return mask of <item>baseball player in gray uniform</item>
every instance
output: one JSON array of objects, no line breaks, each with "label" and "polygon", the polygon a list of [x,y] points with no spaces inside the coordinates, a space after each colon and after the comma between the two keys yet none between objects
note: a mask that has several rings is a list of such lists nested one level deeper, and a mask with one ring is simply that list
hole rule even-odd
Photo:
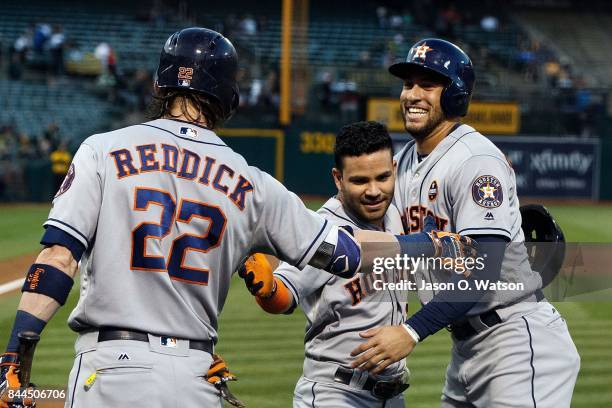
[{"label": "baseball player in gray uniform", "polygon": [[[514,171],[501,151],[488,139],[469,126],[460,123],[458,119],[466,114],[474,83],[474,72],[469,57],[455,45],[440,39],[426,39],[418,42],[411,48],[406,61],[390,66],[390,72],[404,81],[400,101],[406,129],[415,139],[396,155],[398,170],[394,201],[402,214],[405,233],[411,234],[422,230],[424,215],[433,215],[440,230],[466,234],[477,240],[482,254],[486,257],[483,268],[467,276],[435,270],[421,270],[416,277],[419,298],[424,306],[403,325],[372,330],[363,334],[370,339],[352,351],[357,357],[353,364],[376,372],[408,355],[416,344],[445,326],[449,326],[453,338],[452,358],[447,370],[442,399],[442,407],[569,407],[579,368],[580,360],[565,321],[554,307],[546,301],[541,291],[542,280],[539,274],[531,269],[524,243]],[[455,286],[436,290],[436,284],[442,282]]]},{"label": "baseball player in gray uniform", "polygon": [[[226,299],[232,274],[252,251],[268,252],[301,269],[309,264],[349,277],[357,272],[362,258],[358,243],[346,232],[303,206],[302,201],[269,175],[249,165],[212,131],[238,107],[237,56],[233,45],[217,32],[202,28],[187,28],[171,35],[163,47],[157,72],[154,113],[156,120],[87,138],[81,145],[54,200],[42,240],[45,247],[29,270],[7,350],[0,359],[0,394],[4,397],[8,387],[18,387],[15,378],[20,366],[18,333],[25,331],[40,333],[58,308],[66,302],[80,260],[80,300],[68,319],[70,328],[80,334],[76,342],[76,358],[69,379],[66,407],[117,407],[221,406],[218,390],[203,378],[212,362],[213,347],[217,339],[217,319]],[[21,406],[14,399],[9,406]]]},{"label": "baseball player in gray uniform", "polygon": [[[368,376],[367,371],[350,369],[350,351],[362,342],[359,332],[369,328],[388,324],[397,325],[404,322],[406,315],[406,293],[388,290],[377,290],[375,281],[382,276],[374,274],[361,274],[348,280],[315,270],[308,265],[303,272],[283,261],[274,272],[277,288],[274,294],[266,299],[257,298],[260,305],[270,313],[292,313],[298,304],[307,317],[303,374],[296,385],[293,406],[297,408],[315,407],[404,407],[403,391],[407,386],[407,370],[403,360],[393,363],[377,376]],[[386,231],[400,234],[402,227],[399,211],[391,204],[395,180],[395,170],[391,140],[384,125],[376,122],[359,122],[342,127],[336,139],[333,177],[339,193],[327,201],[317,212],[338,226],[349,226],[354,229]],[[245,263],[245,268],[239,273],[246,279],[249,289],[258,282],[261,268],[272,270],[265,258],[257,254]]]}]

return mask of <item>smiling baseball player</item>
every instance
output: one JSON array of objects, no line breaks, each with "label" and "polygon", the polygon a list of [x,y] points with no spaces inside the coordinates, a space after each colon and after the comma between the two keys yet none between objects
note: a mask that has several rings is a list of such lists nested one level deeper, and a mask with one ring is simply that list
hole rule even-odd
[{"label": "smiling baseball player", "polygon": [[[283,262],[274,273],[274,290],[268,294],[259,293],[258,289],[272,278],[270,266],[262,255],[255,254],[240,272],[250,291],[258,293],[257,301],[263,309],[271,313],[291,313],[298,304],[307,316],[303,375],[296,384],[293,407],[404,407],[403,391],[407,388],[407,370],[403,361],[396,362],[374,377],[364,371],[351,369],[349,352],[361,343],[360,331],[387,324],[398,325],[405,321],[406,293],[377,287],[376,280],[386,279],[390,281],[406,279],[408,271],[389,271],[385,276],[366,272],[348,280],[312,270],[305,274]],[[393,194],[395,175],[391,140],[384,125],[374,122],[359,122],[343,127],[337,136],[334,153],[335,165],[332,174],[339,193],[327,201],[317,212],[336,225],[349,226],[357,231],[386,231],[397,234],[403,228],[397,209],[390,205]]]},{"label": "smiling baseball player", "polygon": [[[493,143],[469,126],[461,124],[459,119],[467,113],[475,79],[472,64],[468,56],[455,45],[441,39],[426,39],[418,42],[411,48],[406,61],[391,66],[388,71],[405,81],[400,99],[406,130],[415,138],[396,156],[398,171],[394,201],[402,214],[405,232],[411,234],[421,231],[425,215],[433,215],[439,229],[468,235],[477,240],[486,259],[484,268],[467,277],[443,271],[424,270],[416,276],[421,282],[430,283],[466,281],[470,290],[419,290],[419,297],[424,306],[401,326],[390,326],[365,332],[370,339],[353,351],[357,357],[353,364],[377,372],[408,355],[417,343],[448,325],[453,339],[452,358],[447,370],[442,399],[442,407],[569,407],[579,368],[580,359],[565,322],[556,309],[546,301],[540,289],[542,284],[541,276],[531,269],[524,243],[514,172],[502,153]],[[516,290],[504,290],[511,285]]]}]

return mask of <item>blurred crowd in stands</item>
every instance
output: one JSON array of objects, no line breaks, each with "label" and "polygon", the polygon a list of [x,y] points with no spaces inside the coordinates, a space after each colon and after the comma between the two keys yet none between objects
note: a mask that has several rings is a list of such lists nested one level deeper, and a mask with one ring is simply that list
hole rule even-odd
[{"label": "blurred crowd in stands", "polygon": [[[498,2],[473,0],[472,5],[459,9],[453,1],[415,0],[399,8],[390,7],[388,2],[372,6],[370,23],[386,34],[365,45],[354,62],[339,61],[329,66],[313,64],[306,75],[312,87],[305,92],[309,110],[313,108],[317,115],[332,115],[343,122],[361,119],[365,114],[365,102],[371,91],[363,88],[368,81],[355,79],[354,72],[378,72],[385,76],[385,67],[406,56],[409,45],[422,36],[437,36],[457,42],[473,57],[478,75],[477,93],[488,85],[494,88],[504,81],[492,77],[497,69],[509,70],[520,80],[550,91],[558,108],[567,118],[566,132],[590,136],[593,132],[593,117],[604,108],[603,98],[591,90],[584,78],[573,72],[570,64],[560,58],[548,47],[512,27],[512,23],[498,6]],[[154,67],[127,67],[121,63],[112,43],[100,42],[92,49],[84,49],[61,25],[39,22],[31,24],[9,44],[0,40],[0,75],[14,80],[27,79],[28,72],[36,71],[48,81],[82,80],[84,86],[124,112],[143,114],[151,98]],[[260,52],[259,43],[264,33],[278,29],[278,22],[265,14],[229,14],[212,27],[226,35],[236,44],[241,60],[239,75],[241,110],[267,114],[274,118],[280,102],[279,69],[279,56]],[[182,25],[197,24],[202,18],[188,1],[175,2],[174,12],[169,14],[166,1],[152,0],[147,11],[134,18],[153,27],[165,27],[169,18]],[[55,143],[43,136],[30,143],[17,130],[4,126],[0,148],[1,157],[24,157],[38,153],[38,158],[48,154],[47,145]],[[489,45],[488,36],[518,35],[517,46],[507,57]],[[465,29],[477,30],[479,41],[466,41]]]},{"label": "blurred crowd in stands", "polygon": [[10,125],[0,126],[0,200],[7,201],[16,201],[28,199],[25,180],[26,163],[30,164],[37,161],[44,162],[49,161],[53,180],[52,192],[55,193],[59,188],[68,170],[72,157],[68,141],[62,138],[58,126],[54,123],[50,123],[41,135],[29,135],[19,131]]}]

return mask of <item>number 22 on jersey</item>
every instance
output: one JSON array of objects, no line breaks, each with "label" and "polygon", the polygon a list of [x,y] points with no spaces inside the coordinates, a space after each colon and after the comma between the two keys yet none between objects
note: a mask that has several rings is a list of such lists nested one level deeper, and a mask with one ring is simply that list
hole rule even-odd
[{"label": "number 22 on jersey", "polygon": [[[139,211],[147,211],[151,204],[162,206],[162,211],[159,223],[151,222],[144,222],[138,225],[132,232],[132,246],[131,269],[155,272],[167,272],[171,279],[194,284],[207,285],[210,270],[188,267],[183,264],[188,251],[206,253],[219,246],[226,227],[226,217],[221,208],[204,203],[181,198],[177,211],[176,199],[168,192],[151,188],[137,187],[135,191],[134,210]],[[209,220],[209,228],[203,235],[182,234],[173,240],[168,256],[155,256],[146,254],[147,239],[162,239],[170,233],[175,222],[190,223],[194,217]]]}]

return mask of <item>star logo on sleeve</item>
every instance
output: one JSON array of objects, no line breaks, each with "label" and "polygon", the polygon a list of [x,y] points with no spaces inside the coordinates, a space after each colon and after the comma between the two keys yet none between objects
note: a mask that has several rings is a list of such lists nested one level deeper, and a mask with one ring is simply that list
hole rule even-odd
[{"label": "star logo on sleeve", "polygon": [[484,175],[476,178],[473,183],[471,188],[472,190],[472,197],[476,204],[485,208],[498,208],[503,202],[503,190],[500,182],[496,177],[489,175]]},{"label": "star logo on sleeve", "polygon": [[480,188],[483,194],[485,199],[495,199],[495,193],[497,190],[496,188],[491,186],[490,183],[487,183],[486,186]]}]

